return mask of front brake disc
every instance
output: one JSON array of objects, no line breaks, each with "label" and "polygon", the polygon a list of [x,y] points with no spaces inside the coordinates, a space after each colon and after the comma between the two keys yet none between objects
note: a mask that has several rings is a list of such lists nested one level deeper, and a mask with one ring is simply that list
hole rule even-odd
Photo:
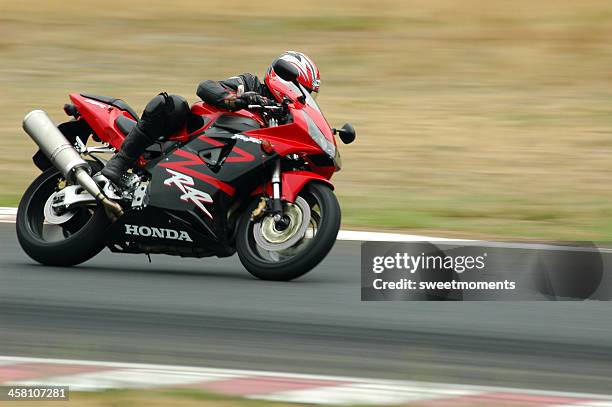
[{"label": "front brake disc", "polygon": [[280,251],[285,250],[293,246],[303,239],[311,218],[311,212],[309,204],[302,197],[297,197],[294,204],[286,203],[286,207],[284,213],[289,219],[289,225],[283,230],[276,229],[276,222],[271,215],[267,216],[256,221],[253,226],[253,233],[255,241],[260,248],[269,251]]}]

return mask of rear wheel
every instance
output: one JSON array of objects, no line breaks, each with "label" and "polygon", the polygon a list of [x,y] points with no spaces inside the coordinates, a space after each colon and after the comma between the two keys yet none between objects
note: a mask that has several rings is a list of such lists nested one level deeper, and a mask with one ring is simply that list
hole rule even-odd
[{"label": "rear wheel", "polygon": [[285,224],[281,225],[273,219],[272,215],[268,215],[254,221],[250,217],[258,202],[254,202],[242,216],[239,224],[237,238],[237,252],[244,267],[253,275],[264,280],[288,281],[301,276],[309,271],[325,258],[335,242],[340,225],[341,215],[338,201],[329,187],[319,183],[311,183],[301,191],[294,203],[284,203]]},{"label": "rear wheel", "polygon": [[16,222],[17,237],[22,248],[31,258],[45,265],[58,266],[70,266],[79,264],[92,258],[104,248],[103,237],[103,231],[110,223],[102,206],[79,207],[69,212],[60,214],[54,213],[50,207],[52,195],[66,183],[61,173],[53,167],[45,171],[31,184],[22,197],[18,210]]}]

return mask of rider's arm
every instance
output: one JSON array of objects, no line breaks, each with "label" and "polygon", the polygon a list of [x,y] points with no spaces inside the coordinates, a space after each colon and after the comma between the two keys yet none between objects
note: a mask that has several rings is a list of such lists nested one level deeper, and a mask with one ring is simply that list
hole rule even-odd
[{"label": "rider's arm", "polygon": [[260,83],[257,76],[247,73],[241,75],[229,78],[222,81],[217,81],[207,80],[200,83],[197,89],[197,94],[205,103],[230,110],[238,110],[243,107],[240,101],[236,102],[243,93],[248,92],[258,92],[260,88]]}]

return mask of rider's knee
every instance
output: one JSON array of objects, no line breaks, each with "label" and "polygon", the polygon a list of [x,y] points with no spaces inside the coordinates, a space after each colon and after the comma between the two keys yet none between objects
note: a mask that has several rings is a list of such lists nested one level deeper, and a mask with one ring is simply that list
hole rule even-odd
[{"label": "rider's knee", "polygon": [[145,107],[143,114],[143,119],[149,119],[149,120],[157,118],[163,115],[165,110],[166,99],[163,95],[159,94],[150,100]]},{"label": "rider's knee", "polygon": [[143,113],[141,122],[139,124],[143,131],[153,140],[166,139],[181,128],[184,124],[190,111],[189,105],[184,97],[177,95],[159,94],[149,101],[146,106]]},{"label": "rider's knee", "polygon": [[179,130],[185,123],[190,110],[189,104],[184,97],[177,95],[168,95],[168,97],[172,102],[172,107],[169,112],[167,120],[168,132],[169,130],[171,134]]}]

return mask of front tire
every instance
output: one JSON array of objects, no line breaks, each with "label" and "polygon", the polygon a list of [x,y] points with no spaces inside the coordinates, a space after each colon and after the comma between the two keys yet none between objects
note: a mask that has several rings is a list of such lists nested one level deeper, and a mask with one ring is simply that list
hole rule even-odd
[{"label": "front tire", "polygon": [[57,189],[59,183],[64,182],[61,173],[54,168],[49,168],[36,178],[23,195],[18,208],[16,223],[16,230],[19,243],[28,256],[40,263],[51,266],[73,266],[84,262],[95,256],[104,248],[103,237],[103,232],[110,223],[104,209],[100,206],[89,208],[84,207],[77,209],[77,213],[68,221],[61,225],[51,225],[45,221],[44,207],[48,199]]},{"label": "front tire", "polygon": [[[311,213],[308,219],[301,220],[308,222],[308,226],[295,225],[294,231],[298,236],[284,236],[283,232],[275,231],[274,227],[270,226],[271,219],[256,221],[251,220],[251,214],[259,202],[255,201],[243,214],[238,226],[237,241],[237,251],[242,264],[251,274],[262,280],[287,281],[300,277],[309,271],[321,262],[333,247],[340,227],[341,213],[337,199],[329,186],[319,183],[313,182],[301,191],[294,204],[285,204],[286,210],[300,211],[298,215],[292,217],[294,221],[300,218],[299,214]],[[287,248],[287,242],[292,245]],[[301,229],[306,229],[305,234]],[[307,203],[308,208],[304,207]]]}]

